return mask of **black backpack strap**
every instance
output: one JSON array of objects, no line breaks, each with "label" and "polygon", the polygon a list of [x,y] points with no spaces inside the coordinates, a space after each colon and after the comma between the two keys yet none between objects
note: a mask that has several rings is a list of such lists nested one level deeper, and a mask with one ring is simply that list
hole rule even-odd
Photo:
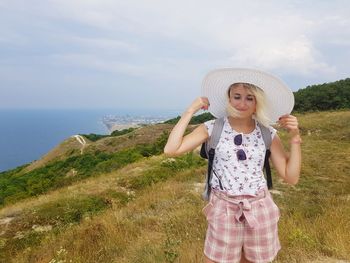
[{"label": "black backpack strap", "polygon": [[213,171],[212,166],[213,168],[213,162],[215,154],[215,150],[218,143],[220,139],[224,123],[224,118],[220,118],[215,120],[213,129],[211,135],[208,140],[208,141],[203,144],[205,145],[201,147],[204,148],[208,158],[208,166],[207,173],[205,190],[203,194],[203,198],[206,200],[209,200],[210,192],[211,191],[210,182],[212,177]]},{"label": "black backpack strap", "polygon": [[271,170],[269,160],[271,153],[270,148],[272,141],[271,134],[269,128],[266,127],[258,123],[258,125],[262,133],[262,135],[264,142],[266,150],[264,164],[265,173],[267,182],[268,189],[271,189],[273,185],[272,186],[272,181]]},{"label": "black backpack strap", "polygon": [[265,170],[267,181],[267,183],[268,189],[272,189],[273,185],[272,186],[272,181],[271,170],[269,160],[271,153],[269,149],[266,150],[266,151],[264,163]]}]

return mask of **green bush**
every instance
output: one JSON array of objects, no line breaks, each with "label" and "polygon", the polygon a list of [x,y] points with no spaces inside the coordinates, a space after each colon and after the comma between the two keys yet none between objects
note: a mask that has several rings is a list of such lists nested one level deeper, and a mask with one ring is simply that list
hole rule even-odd
[{"label": "green bush", "polygon": [[[211,113],[207,112],[199,115],[197,115],[192,117],[189,123],[190,124],[194,125],[195,124],[200,124],[204,122],[215,118]],[[163,123],[170,124],[175,124],[179,121],[180,117],[180,116],[177,117],[166,121]]]},{"label": "green bush", "polygon": [[147,157],[154,155],[158,155],[162,153],[163,153],[163,151],[169,136],[169,132],[164,131],[158,139],[152,144],[141,144],[136,146],[136,149],[142,156]]},{"label": "green bush", "polygon": [[165,160],[158,166],[153,167],[153,169],[147,170],[140,176],[122,180],[119,183],[123,186],[138,190],[159,182],[165,181],[179,172],[184,171],[187,169],[200,167],[205,164],[204,160],[191,152],[180,157],[174,158],[169,158]]},{"label": "green bush", "polygon": [[169,158],[166,160],[162,162],[161,166],[169,169],[172,171],[176,171],[174,172],[185,170],[189,168],[196,168],[205,165],[206,161],[202,158],[197,155],[191,152],[189,153],[184,155],[180,157],[174,158]]},{"label": "green bush", "polygon": [[164,169],[158,168],[154,168],[143,173],[142,176],[134,177],[128,180],[127,184],[126,185],[130,188],[137,190],[142,189],[153,184],[155,184],[159,182],[167,180],[168,178],[172,176],[172,175],[171,171]]},{"label": "green bush", "polygon": [[89,140],[94,142],[99,140],[103,138],[109,137],[109,135],[102,135],[90,133],[91,134],[79,134],[82,136],[88,139]]},{"label": "green bush", "polygon": [[111,136],[118,136],[126,134],[131,132],[137,129],[138,128],[127,128],[129,129],[125,129],[118,131],[120,130],[116,130],[111,133]]},{"label": "green bush", "polygon": [[91,133],[89,134],[81,134],[79,135],[83,136],[89,140],[95,142],[103,138],[109,137],[113,137],[123,135],[131,132],[137,129],[138,128],[127,128],[129,129],[124,129],[119,131],[117,130],[113,131],[110,135],[103,135]]}]

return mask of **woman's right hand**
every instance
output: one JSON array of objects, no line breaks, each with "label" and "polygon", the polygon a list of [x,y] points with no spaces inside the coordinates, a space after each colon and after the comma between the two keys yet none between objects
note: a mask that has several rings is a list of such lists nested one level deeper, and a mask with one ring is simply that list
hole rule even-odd
[{"label": "woman's right hand", "polygon": [[205,110],[209,110],[208,109],[210,105],[209,101],[207,97],[198,97],[198,98],[194,100],[190,106],[189,105],[188,111],[190,111],[194,114],[195,113],[199,110],[201,109]]}]

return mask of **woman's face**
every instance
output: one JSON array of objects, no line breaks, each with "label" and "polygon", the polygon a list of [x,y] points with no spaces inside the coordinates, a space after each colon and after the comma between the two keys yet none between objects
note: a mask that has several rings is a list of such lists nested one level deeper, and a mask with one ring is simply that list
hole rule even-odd
[{"label": "woman's face", "polygon": [[230,98],[229,100],[231,105],[238,111],[241,118],[251,117],[256,111],[256,99],[254,95],[246,88],[241,84],[237,84],[233,86],[232,86],[230,90]]}]

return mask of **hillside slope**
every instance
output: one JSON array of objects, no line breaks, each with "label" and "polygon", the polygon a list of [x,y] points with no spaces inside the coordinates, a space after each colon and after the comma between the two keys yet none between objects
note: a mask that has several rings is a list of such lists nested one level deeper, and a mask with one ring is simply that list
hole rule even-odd
[{"label": "hillside slope", "polygon": [[[83,148],[84,153],[93,153],[97,151],[102,151],[110,153],[123,149],[132,147],[138,144],[144,143],[142,144],[154,143],[157,138],[165,131],[169,132],[173,125],[165,124],[158,124],[156,125],[151,125],[143,127],[122,136],[108,137],[99,140],[95,142],[93,142],[84,137],[87,145]],[[29,166],[25,168],[25,173],[44,166],[50,162],[57,160],[62,160],[72,156],[79,155],[81,152],[82,146],[75,137],[70,137],[65,140],[58,145],[38,160],[33,162]]]}]

